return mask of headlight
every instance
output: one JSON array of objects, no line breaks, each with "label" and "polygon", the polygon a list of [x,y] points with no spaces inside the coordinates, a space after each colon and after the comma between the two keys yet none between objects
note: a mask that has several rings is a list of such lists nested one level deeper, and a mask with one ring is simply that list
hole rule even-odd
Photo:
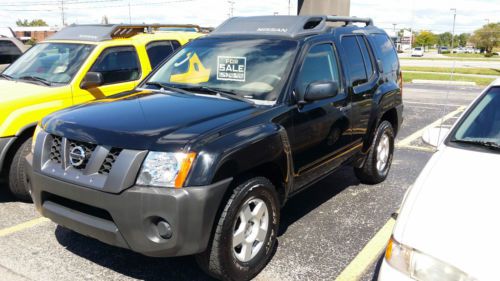
[{"label": "headlight", "polygon": [[425,281],[430,280],[450,281],[454,280],[467,281],[477,280],[455,267],[421,252],[412,248],[406,246],[396,241],[391,237],[387,246],[385,256],[386,261],[394,268],[406,274],[413,279]]},{"label": "headlight", "polygon": [[38,124],[35,129],[34,133],[32,137],[31,152],[32,153],[34,153],[35,146],[38,135],[42,130],[41,126]]},{"label": "headlight", "polygon": [[183,185],[196,155],[195,153],[177,153],[155,152],[149,152],[143,163],[138,177],[136,182],[138,185],[181,188]]}]

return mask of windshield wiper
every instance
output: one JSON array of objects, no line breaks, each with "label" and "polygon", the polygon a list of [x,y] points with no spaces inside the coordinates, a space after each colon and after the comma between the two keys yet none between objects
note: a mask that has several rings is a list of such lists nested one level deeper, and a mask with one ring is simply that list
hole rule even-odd
[{"label": "windshield wiper", "polygon": [[230,99],[237,100],[254,105],[256,104],[252,101],[245,98],[241,97],[234,93],[229,91],[203,86],[186,86],[181,88],[191,91],[202,92],[224,97]]},{"label": "windshield wiper", "polygon": [[7,80],[12,80],[15,79],[11,76],[6,74],[0,73],[0,77],[1,77]]},{"label": "windshield wiper", "polygon": [[182,93],[188,95],[193,95],[192,93],[181,88],[176,88],[164,83],[153,81],[149,82],[146,82],[145,85],[149,85],[156,86],[160,89],[160,91],[168,90],[166,91],[177,92]]},{"label": "windshield wiper", "polygon": [[51,82],[43,78],[35,76],[23,76],[18,78],[18,79],[25,80],[40,82],[41,83],[48,86],[51,86],[52,84]]},{"label": "windshield wiper", "polygon": [[498,150],[500,151],[500,144],[497,143],[492,141],[471,140],[452,139],[451,142],[461,143],[474,145],[484,147],[489,149]]}]

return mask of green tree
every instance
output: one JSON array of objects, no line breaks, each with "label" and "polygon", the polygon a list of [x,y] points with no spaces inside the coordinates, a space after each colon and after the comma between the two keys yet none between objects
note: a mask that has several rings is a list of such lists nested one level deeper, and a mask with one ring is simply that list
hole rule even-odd
[{"label": "green tree", "polygon": [[451,42],[452,34],[449,32],[445,32],[438,35],[437,36],[437,44],[440,46],[446,46],[450,47],[451,46]]},{"label": "green tree", "polygon": [[461,33],[460,35],[456,36],[455,41],[457,44],[457,46],[466,46],[468,41],[471,36],[469,33]]},{"label": "green tree", "polygon": [[40,19],[35,19],[30,21],[30,22],[26,19],[22,20],[20,19],[16,21],[16,25],[19,26],[25,26],[23,27],[30,26],[48,26],[48,25],[44,20]]},{"label": "green tree", "polygon": [[424,31],[419,32],[415,39],[416,46],[422,46],[425,48],[433,45],[436,44],[437,40],[437,36],[431,32],[429,31],[424,30]]},{"label": "green tree", "polygon": [[494,48],[500,46],[500,22],[496,23],[492,23],[485,25],[481,28],[475,31],[474,32],[470,39],[471,42],[475,44],[477,48],[484,49],[487,54],[491,53]]}]

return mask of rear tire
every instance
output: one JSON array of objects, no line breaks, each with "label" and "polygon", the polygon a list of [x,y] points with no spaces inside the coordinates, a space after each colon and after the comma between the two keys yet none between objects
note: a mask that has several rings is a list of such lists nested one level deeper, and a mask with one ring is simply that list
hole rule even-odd
[{"label": "rear tire", "polygon": [[364,164],[361,168],[356,168],[354,169],[356,177],[363,183],[368,184],[377,184],[383,182],[387,176],[392,162],[394,149],[394,132],[391,123],[385,120],[380,123],[374,136],[371,147]]},{"label": "rear tire", "polygon": [[220,216],[212,239],[206,251],[196,256],[196,260],[201,268],[213,277],[224,280],[249,280],[256,276],[266,265],[272,257],[277,235],[280,214],[278,197],[274,186],[268,179],[261,177],[256,177],[243,182],[234,189]]},{"label": "rear tire", "polygon": [[26,170],[24,158],[30,153],[31,147],[32,138],[30,138],[25,141],[22,144],[17,150],[14,156],[9,168],[8,181],[8,185],[11,192],[15,197],[23,201],[29,202],[33,201],[29,192],[29,183],[28,178],[26,174]]}]

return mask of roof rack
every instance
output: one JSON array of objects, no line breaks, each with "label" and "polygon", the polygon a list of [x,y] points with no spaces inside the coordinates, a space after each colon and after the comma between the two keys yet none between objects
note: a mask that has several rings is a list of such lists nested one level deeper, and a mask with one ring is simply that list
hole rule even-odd
[{"label": "roof rack", "polygon": [[116,38],[128,38],[140,33],[150,33],[161,28],[195,28],[198,32],[202,30],[201,26],[189,24],[140,24],[136,25],[128,24],[119,24],[115,25],[71,25],[64,28],[47,39],[52,40],[81,40],[98,42],[101,41],[110,40]]},{"label": "roof rack", "polygon": [[334,16],[257,16],[255,17],[234,17],[227,20],[212,32],[211,35],[226,35],[237,34],[260,35],[271,35],[294,38],[322,33],[332,28],[325,23],[330,22],[344,22],[346,26],[356,22],[361,22],[366,24],[366,26],[373,26],[373,21],[369,18],[348,17]]},{"label": "roof rack", "polygon": [[329,22],[344,22],[346,26],[356,22],[363,23],[365,23],[367,27],[368,26],[373,26],[373,20],[370,18],[347,17],[346,17],[344,16],[326,16],[326,21]]}]

